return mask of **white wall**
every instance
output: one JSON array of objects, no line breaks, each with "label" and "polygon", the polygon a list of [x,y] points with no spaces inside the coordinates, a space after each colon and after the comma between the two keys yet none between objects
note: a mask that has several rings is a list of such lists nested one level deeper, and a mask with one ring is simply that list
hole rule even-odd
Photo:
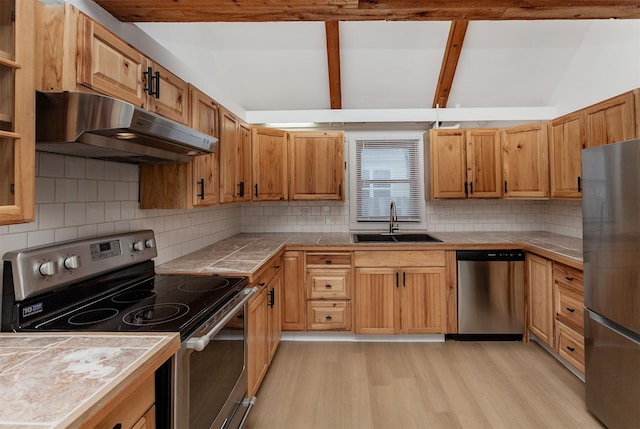
[{"label": "white wall", "polygon": [[557,106],[560,114],[571,112],[635,88],[640,87],[640,20],[598,20],[592,22],[588,31],[580,47],[576,52],[563,78],[558,84],[551,104]]}]

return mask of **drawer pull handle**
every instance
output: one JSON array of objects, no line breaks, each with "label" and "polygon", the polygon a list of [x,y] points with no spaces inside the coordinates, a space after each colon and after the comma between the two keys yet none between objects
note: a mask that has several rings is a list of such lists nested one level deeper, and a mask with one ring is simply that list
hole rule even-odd
[{"label": "drawer pull handle", "polygon": [[566,310],[572,313],[576,310],[575,309],[570,307],[566,307]]},{"label": "drawer pull handle", "polygon": [[573,281],[574,279],[574,277],[570,276],[565,276],[565,279],[568,281]]},{"label": "drawer pull handle", "polygon": [[325,284],[325,288],[330,288],[328,289],[332,288],[332,285],[331,284]]},{"label": "drawer pull handle", "polygon": [[332,260],[325,260],[325,264],[332,264]]},{"label": "drawer pull handle", "polygon": [[328,320],[332,320],[332,316],[328,315],[324,317],[326,318],[324,319]]},{"label": "drawer pull handle", "polygon": [[258,283],[259,287],[260,285],[261,287],[266,285],[266,282],[262,282]]},{"label": "drawer pull handle", "polygon": [[575,348],[570,346],[566,346],[566,347],[570,352],[574,352],[575,350]]},{"label": "drawer pull handle", "polygon": [[280,269],[280,265],[275,265],[274,268],[276,269]]}]

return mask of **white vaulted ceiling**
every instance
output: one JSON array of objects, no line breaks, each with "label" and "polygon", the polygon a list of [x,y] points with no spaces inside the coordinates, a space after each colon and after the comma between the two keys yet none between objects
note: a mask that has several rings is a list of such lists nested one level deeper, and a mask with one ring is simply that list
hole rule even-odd
[{"label": "white vaulted ceiling", "polygon": [[[187,66],[201,69],[233,96],[238,105],[248,111],[306,110],[330,108],[325,27],[323,22],[220,22],[216,23],[141,23],[135,24],[159,43],[167,48]],[[576,54],[594,47],[585,44],[606,44],[597,48],[605,52],[608,44],[618,43],[618,27],[633,28],[630,34],[638,37],[632,48],[640,46],[640,31],[637,20],[570,20],[526,21],[470,21],[468,27],[447,107],[542,107],[555,106],[558,89],[582,71],[576,69]],[[342,102],[342,109],[430,109],[432,105],[449,32],[450,21],[350,21],[339,23]],[[640,76],[640,63],[636,58],[631,64],[637,65]],[[630,52],[637,58],[639,52]]]}]

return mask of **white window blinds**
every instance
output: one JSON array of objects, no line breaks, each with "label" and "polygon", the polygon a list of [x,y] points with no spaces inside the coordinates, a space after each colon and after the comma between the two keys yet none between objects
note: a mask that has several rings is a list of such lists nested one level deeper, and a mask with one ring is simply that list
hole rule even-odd
[{"label": "white window blinds", "polygon": [[420,221],[421,213],[422,184],[419,173],[419,140],[356,140],[356,157],[357,221],[387,221],[389,217],[389,210],[391,201],[395,201],[397,210],[398,220],[403,221]]}]

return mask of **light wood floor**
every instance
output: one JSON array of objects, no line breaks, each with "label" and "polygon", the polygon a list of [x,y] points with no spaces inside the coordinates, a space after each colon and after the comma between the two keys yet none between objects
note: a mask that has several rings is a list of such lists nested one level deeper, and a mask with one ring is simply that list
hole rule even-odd
[{"label": "light wood floor", "polygon": [[444,343],[408,343],[282,342],[257,397],[257,401],[247,421],[246,429],[278,429],[282,428],[311,429],[360,428],[369,429],[444,428],[602,428],[596,419],[585,408],[583,383],[535,343],[507,342],[448,342]]}]

